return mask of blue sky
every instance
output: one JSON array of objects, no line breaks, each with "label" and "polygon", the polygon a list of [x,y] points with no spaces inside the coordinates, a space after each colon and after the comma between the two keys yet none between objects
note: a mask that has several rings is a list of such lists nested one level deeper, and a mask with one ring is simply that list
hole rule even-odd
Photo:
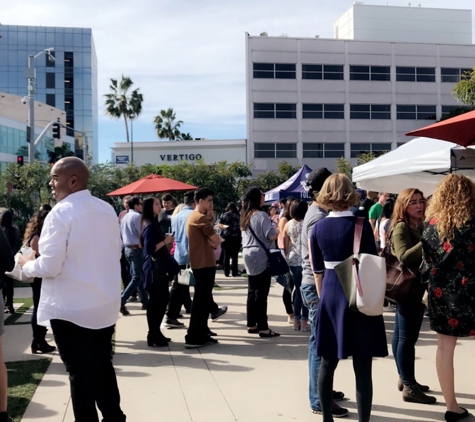
[{"label": "blue sky", "polygon": [[[134,141],[152,141],[157,140],[152,121],[161,109],[173,107],[178,119],[185,121],[182,129],[193,136],[211,139],[233,139],[246,137],[245,104],[245,31],[255,36],[264,31],[273,35],[333,38],[333,22],[354,3],[348,0],[216,0],[114,0],[0,0],[1,24],[88,27],[92,28],[99,64],[99,161],[110,160],[110,148],[114,142],[126,141],[124,120],[112,120],[104,114],[103,95],[108,92],[110,78],[120,78],[122,74],[130,76],[144,96],[143,111],[134,123]],[[473,9],[473,0],[458,0],[448,4],[445,0],[419,0],[423,7]],[[407,6],[408,1],[395,0],[387,1],[374,0],[366,4]]]}]

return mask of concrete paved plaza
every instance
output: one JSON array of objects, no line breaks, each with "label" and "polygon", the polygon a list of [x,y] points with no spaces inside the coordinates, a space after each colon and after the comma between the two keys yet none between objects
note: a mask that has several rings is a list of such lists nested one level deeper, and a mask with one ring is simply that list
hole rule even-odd
[{"label": "concrete paved plaza", "polygon": [[[274,283],[270,291],[268,312],[270,326],[282,334],[279,338],[263,339],[246,333],[246,291],[247,282],[245,278],[226,278],[218,271],[217,282],[222,289],[214,291],[215,301],[220,305],[229,305],[228,313],[217,322],[210,322],[210,328],[218,334],[219,344],[191,350],[184,349],[184,329],[163,330],[172,340],[168,348],[149,348],[146,343],[147,327],[145,313],[136,302],[127,305],[132,315],[119,318],[116,335],[116,352],[114,359],[122,400],[122,406],[128,421],[136,422],[155,421],[189,422],[320,421],[322,416],[310,413],[308,401],[308,380],[307,357],[308,333],[296,332],[288,323],[281,297],[282,288]],[[392,356],[374,360],[373,371],[374,393],[372,422],[411,421],[443,421],[445,409],[435,369],[436,336],[429,329],[426,317],[417,348],[416,374],[419,382],[430,385],[439,402],[433,405],[405,404],[396,388],[397,374]],[[70,401],[68,377],[58,355],[54,354],[52,362],[37,390],[22,420],[26,422],[70,422],[74,420]],[[461,339],[456,350],[456,389],[461,405],[475,412],[475,344],[472,339]],[[27,323],[6,327],[4,342],[6,360],[35,359],[42,356],[30,354],[31,328]],[[349,400],[339,403],[350,410],[350,416],[346,420],[357,420],[355,397],[355,385],[351,360],[341,361],[335,375],[335,389],[344,391]],[[385,313],[388,342],[390,343],[394,321],[394,313]],[[16,289],[16,297],[30,294],[30,288]],[[24,315],[19,322],[28,320],[29,315]],[[182,320],[188,325],[188,317]]]}]

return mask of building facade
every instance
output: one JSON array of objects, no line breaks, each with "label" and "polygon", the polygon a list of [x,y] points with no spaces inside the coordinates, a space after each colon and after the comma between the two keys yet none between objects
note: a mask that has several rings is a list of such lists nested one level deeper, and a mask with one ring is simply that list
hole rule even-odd
[{"label": "building facade", "polygon": [[[36,76],[36,87],[35,100],[48,105],[66,111],[66,125],[77,130],[68,129],[67,134],[75,139],[75,149],[77,157],[84,158],[85,149],[95,163],[98,159],[98,104],[97,81],[97,60],[91,28],[70,28],[0,25],[0,91],[22,97],[27,95],[27,80],[23,74],[28,65],[28,56],[36,54],[48,48],[54,47],[54,61],[49,60],[45,53],[35,60]],[[18,112],[26,118],[27,114],[27,106]],[[24,120],[18,117],[18,121]]]},{"label": "building facade", "polygon": [[[25,106],[22,102],[22,97],[10,94],[0,92],[0,173],[4,171],[8,164],[13,162],[17,162],[17,157],[22,156],[27,163],[28,149],[26,130],[26,119]],[[37,137],[50,122],[59,120],[62,124],[66,124],[66,112],[57,108],[35,101],[35,137]],[[48,158],[47,150],[54,150],[54,142],[50,129],[43,138],[36,148],[35,158],[42,162],[48,162]],[[69,143],[72,151],[74,151],[74,138],[66,135],[64,128],[61,132],[61,142]]]},{"label": "building facade", "polygon": [[164,164],[173,165],[185,161],[191,163],[201,160],[208,165],[222,161],[227,161],[228,163],[241,162],[246,163],[247,149],[246,140],[242,139],[238,140],[203,140],[184,141],[138,142],[129,143],[125,142],[115,143],[112,149],[112,162],[121,165],[126,165],[133,162],[137,165],[151,164],[158,165]]},{"label": "building facade", "polygon": [[[347,39],[294,38],[246,35],[246,71],[248,160],[257,172],[277,169],[278,162],[285,160],[294,165],[306,164],[313,168],[324,166],[334,170],[337,158],[343,157],[355,163],[359,154],[371,151],[377,153],[390,150],[411,139],[403,135],[407,132],[434,122],[444,114],[460,106],[451,95],[452,88],[460,79],[462,72],[475,66],[475,46],[471,42],[471,11],[457,11],[401,7],[355,5],[335,23],[335,34]],[[413,38],[414,42],[406,41],[405,25],[419,25],[419,21],[425,21],[424,34]],[[437,43],[429,42],[431,33],[442,17],[452,24],[443,26],[445,36]],[[381,20],[398,17],[385,31]],[[418,15],[412,19],[401,19],[415,9]],[[429,27],[427,16],[435,20]]]}]

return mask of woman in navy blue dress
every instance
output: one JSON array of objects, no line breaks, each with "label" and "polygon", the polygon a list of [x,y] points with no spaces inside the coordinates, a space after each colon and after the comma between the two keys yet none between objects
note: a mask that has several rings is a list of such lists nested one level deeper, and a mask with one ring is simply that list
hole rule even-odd
[{"label": "woman in navy blue dress", "polygon": [[[315,330],[317,355],[322,357],[318,382],[318,386],[323,417],[324,422],[333,421],[332,412],[332,397],[334,372],[340,359],[346,359],[352,355],[356,382],[356,392],[358,411],[358,421],[369,422],[372,403],[372,357],[386,357],[388,353],[383,316],[368,316],[348,309],[348,302],[334,269],[336,265],[353,254],[353,246],[356,218],[348,209],[352,206],[358,204],[358,197],[350,180],[343,174],[334,174],[327,179],[318,196],[317,201],[322,207],[332,210],[326,218],[316,223],[309,239],[312,265],[318,293],[320,297]],[[360,252],[377,255],[373,233],[369,222],[365,219],[361,239]]]},{"label": "woman in navy blue dress", "polygon": [[148,291],[150,298],[147,307],[147,319],[149,331],[147,338],[148,346],[165,347],[171,339],[163,335],[160,328],[169,300],[169,281],[163,278],[163,272],[158,271],[153,261],[159,258],[160,254],[167,253],[168,255],[167,245],[172,244],[174,240],[173,236],[166,236],[161,229],[157,218],[161,210],[160,200],[155,197],[147,197],[143,202],[140,242],[143,248],[143,262],[142,266],[143,276],[143,288]]}]

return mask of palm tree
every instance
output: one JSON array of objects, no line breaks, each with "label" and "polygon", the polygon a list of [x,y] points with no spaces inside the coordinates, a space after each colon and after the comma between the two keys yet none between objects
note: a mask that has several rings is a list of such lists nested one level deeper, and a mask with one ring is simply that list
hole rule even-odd
[{"label": "palm tree", "polygon": [[175,122],[176,116],[172,108],[165,110],[160,110],[160,114],[156,116],[154,120],[155,128],[157,132],[157,136],[161,139],[165,139],[166,137],[169,141],[182,140],[182,134],[179,129],[183,121],[180,120]]},{"label": "palm tree", "polygon": [[49,158],[48,163],[53,164],[57,162],[60,159],[64,157],[75,156],[75,154],[71,149],[71,147],[69,143],[64,143],[64,141],[61,147],[55,147],[53,151],[48,150],[47,153]]},{"label": "palm tree", "polygon": [[116,79],[111,79],[110,92],[109,94],[105,94],[106,99],[105,103],[106,107],[106,114],[110,115],[113,118],[119,119],[120,117],[124,118],[126,128],[127,142],[130,142],[128,124],[128,120],[135,118],[141,113],[142,109],[143,95],[139,92],[139,88],[129,92],[133,84],[133,82],[129,76],[122,75],[122,77],[119,83]]}]

